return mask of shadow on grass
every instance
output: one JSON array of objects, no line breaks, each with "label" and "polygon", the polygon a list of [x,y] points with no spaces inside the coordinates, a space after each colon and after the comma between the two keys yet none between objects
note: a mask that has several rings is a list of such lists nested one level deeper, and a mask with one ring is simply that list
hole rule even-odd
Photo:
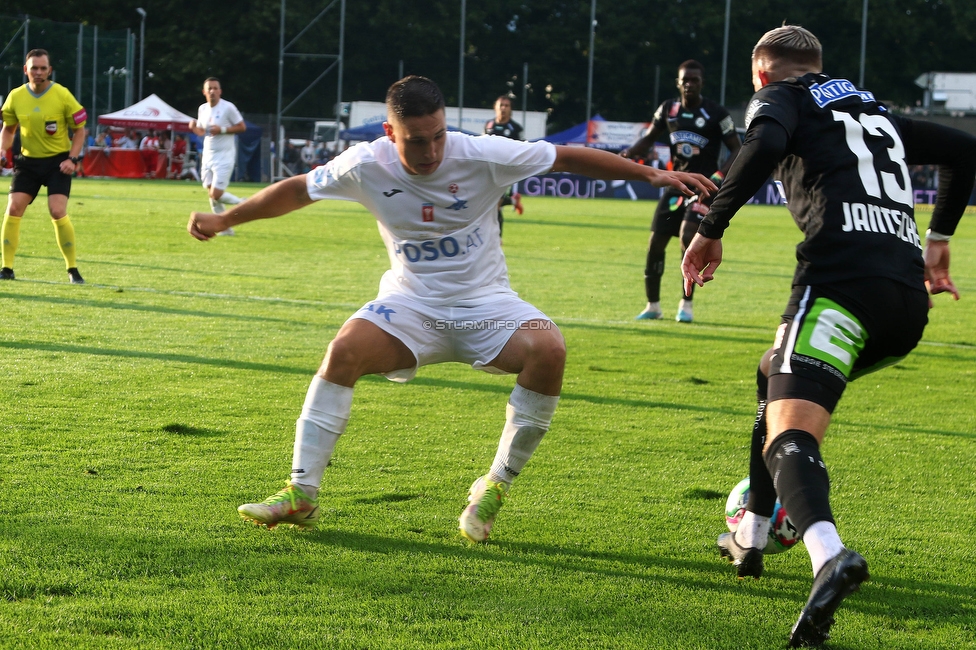
[{"label": "shadow on grass", "polygon": [[184,436],[201,437],[213,437],[226,435],[218,430],[192,426],[179,423],[171,423],[161,427],[162,432],[171,433]]},{"label": "shadow on grass", "polygon": [[[578,550],[550,544],[493,540],[490,544],[471,548],[452,543],[439,543],[399,539],[360,533],[321,529],[310,533],[310,539],[317,543],[361,552],[383,554],[432,554],[453,560],[502,562],[530,566],[543,566],[569,574],[580,573],[612,578],[670,583],[681,589],[701,589],[741,596],[744,590],[762,589],[758,596],[796,601],[798,614],[809,594],[813,578],[805,571],[777,571],[775,559],[767,558],[763,583],[737,581],[729,564],[716,556],[714,560],[683,559],[649,554]],[[876,574],[858,593],[845,600],[841,610],[850,609],[875,616],[893,617],[897,620],[927,618],[936,621],[965,616],[972,603],[972,587],[922,580],[896,579]],[[891,588],[904,592],[902,604],[892,600]],[[702,574],[702,578],[689,577],[688,572]],[[720,583],[715,581],[715,574],[719,574]]]},{"label": "shadow on grass", "polygon": [[[311,376],[315,373],[315,368],[304,368],[176,354],[128,350],[109,349],[85,346],[24,341],[0,341],[0,349],[29,350],[155,360],[270,373]],[[613,405],[637,408],[671,410],[741,416],[754,415],[752,408],[746,409],[711,407],[688,403],[667,402],[602,396],[571,392],[562,392],[561,400],[579,401],[599,405]],[[440,388],[449,388],[508,395],[512,389],[508,384],[488,384],[428,377],[417,377],[409,383],[416,385]],[[969,431],[957,431],[891,424],[869,424],[852,421],[838,421],[838,423],[881,431],[900,431],[976,439],[976,433]],[[385,378],[375,375],[361,377],[360,382],[375,383],[389,383]]]},{"label": "shadow on grass", "polygon": [[114,357],[144,359],[159,361],[183,363],[273,373],[304,375],[310,377],[314,374],[316,368],[298,368],[278,365],[210,358],[189,355],[153,352],[137,350],[125,350],[61,344],[19,341],[0,341],[0,349],[29,350]]},{"label": "shadow on grass", "polygon": [[0,601],[14,602],[22,600],[37,598],[67,597],[74,596],[78,590],[78,586],[66,581],[55,580],[47,583],[20,581],[12,579],[5,575],[0,581]]},{"label": "shadow on grass", "polygon": [[[610,578],[671,583],[683,588],[691,587],[740,593],[738,585],[725,562],[682,559],[642,554],[578,550],[552,545],[523,542],[492,541],[489,545],[468,546],[460,541],[432,542],[421,539],[400,539],[361,533],[320,528],[306,533],[313,542],[360,552],[384,555],[407,554],[432,555],[456,561],[508,563],[518,565],[547,567],[571,574],[580,573]],[[717,573],[730,575],[727,585],[715,584],[713,576],[698,580],[687,577],[687,572],[695,572],[712,576]],[[791,590],[772,588],[764,584],[764,593],[774,595],[778,598],[799,599]],[[654,568],[661,569],[661,573],[654,572]]]},{"label": "shadow on grass", "polygon": [[[270,279],[282,280],[290,279],[286,276],[275,276],[265,273],[250,273],[232,272],[224,270],[208,270],[192,266],[182,267],[167,267],[163,266],[103,260],[86,261],[87,267],[108,266],[124,268],[143,269],[154,272],[165,272],[183,275],[195,275],[219,277],[234,277]],[[17,258],[26,258],[56,262],[63,262],[63,259],[59,257],[18,254]],[[19,272],[16,277],[20,278]]]},{"label": "shadow on grass", "polygon": [[[910,358],[916,356],[972,363],[974,359],[974,355],[968,352],[964,349],[959,353],[949,353],[944,349],[936,351],[930,348],[923,350],[917,348],[911,352]],[[953,345],[962,347],[961,343],[954,343]]]},{"label": "shadow on grass", "polygon": [[107,309],[125,311],[134,311],[206,318],[238,320],[252,322],[266,322],[295,324],[295,319],[274,318],[248,315],[226,314],[193,310],[189,310],[113,302],[109,303],[100,301],[69,298],[49,297],[33,295],[20,295],[0,292],[0,300],[17,300],[25,302],[35,302],[98,309]]},{"label": "shadow on grass", "polygon": [[393,493],[355,499],[354,498],[353,503],[360,504],[375,505],[389,503],[396,503],[420,498],[421,494],[409,494]]},{"label": "shadow on grass", "polygon": [[[75,345],[19,341],[20,342],[0,341],[0,348],[56,352],[166,361],[262,372],[312,376],[314,369],[201,357],[189,355],[127,350],[110,349]],[[562,400],[576,400],[596,404],[692,411],[730,415],[750,415],[752,411],[701,406],[694,404],[670,403],[590,395],[580,393],[568,392],[562,394]],[[512,389],[509,385],[479,383],[423,377],[417,377],[410,382],[415,385],[459,389],[509,395]],[[384,377],[372,375],[361,378],[361,382],[389,383]]]},{"label": "shadow on grass", "polygon": [[[765,326],[754,326],[718,321],[697,321],[691,325],[686,323],[673,325],[672,323],[656,325],[652,324],[604,324],[567,321],[556,318],[555,321],[560,329],[575,329],[619,332],[624,331],[666,338],[687,339],[695,341],[718,341],[748,344],[771,345],[775,327]],[[710,326],[737,330],[756,331],[770,334],[759,338],[744,337],[725,334],[717,334],[706,328]]]},{"label": "shadow on grass", "polygon": [[[777,569],[777,557],[767,558],[763,581],[737,581],[729,564],[718,558],[686,558],[648,553],[581,549],[532,541],[509,541],[500,536],[487,545],[469,546],[454,538],[441,541],[412,537],[395,537],[326,528],[311,531],[265,530],[245,526],[228,528],[217,538],[186,537],[178,533],[115,528],[57,526],[56,534],[45,525],[28,527],[9,523],[0,527],[0,536],[45,558],[41,570],[36,563],[0,576],[0,602],[62,596],[91,595],[92,584],[98,592],[100,582],[152,580],[158,578],[194,583],[215,575],[235,574],[242,585],[274,575],[281,584],[296,582],[314,590],[316,583],[328,584],[331,574],[327,571],[312,575],[302,559],[304,542],[362,554],[374,571],[412,571],[396,558],[385,569],[380,556],[437,558],[444,570],[459,574],[491,564],[512,566],[517,575],[522,567],[543,567],[569,581],[579,576],[636,581],[662,589],[661,598],[668,598],[668,589],[717,593],[737,599],[747,596],[795,603],[797,615],[806,599],[813,580],[806,569]],[[966,631],[972,605],[972,586],[890,577],[876,571],[860,591],[843,602],[841,617],[846,609],[892,621],[918,620]],[[91,569],[73,573],[74,578],[59,575],[58,558],[73,549],[64,542],[74,536],[84,544],[75,550],[91,561]],[[426,576],[428,569],[417,565],[418,576]],[[783,621],[784,636],[792,621]],[[764,613],[756,608],[755,617],[760,620]]]},{"label": "shadow on grass", "polygon": [[[753,410],[723,408],[703,406],[696,404],[669,402],[659,402],[647,400],[602,396],[573,392],[563,392],[560,397],[561,401],[578,401],[600,405],[611,405],[650,409],[684,410],[688,411],[740,416],[753,414]],[[483,391],[507,395],[513,390],[508,385],[483,384],[454,380],[447,380],[425,377],[416,377],[410,383],[425,386]]]}]

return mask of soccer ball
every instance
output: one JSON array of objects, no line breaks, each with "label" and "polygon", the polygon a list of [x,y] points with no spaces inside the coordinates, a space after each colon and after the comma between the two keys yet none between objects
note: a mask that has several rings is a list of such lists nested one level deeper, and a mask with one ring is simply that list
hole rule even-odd
[{"label": "soccer ball", "polygon": [[[766,546],[763,552],[767,554],[774,554],[786,551],[799,541],[798,531],[790,520],[785,509],[778,498],[775,504]],[[733,488],[727,500],[725,510],[725,518],[729,530],[734,533],[746,510],[750,486],[750,480],[747,476]]]}]

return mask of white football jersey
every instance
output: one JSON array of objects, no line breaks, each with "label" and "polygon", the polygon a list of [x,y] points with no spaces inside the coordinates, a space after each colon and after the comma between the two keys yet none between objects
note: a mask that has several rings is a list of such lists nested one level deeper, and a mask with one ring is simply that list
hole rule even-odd
[{"label": "white football jersey", "polygon": [[458,304],[469,299],[479,300],[492,294],[510,291],[497,220],[497,203],[511,185],[529,176],[549,172],[555,162],[556,148],[548,142],[528,143],[490,136],[473,136],[452,132],[447,134],[443,161],[435,172],[425,176],[406,173],[394,145],[387,137],[353,146],[326,164],[306,174],[307,189],[311,199],[339,199],[360,202],[375,216],[392,265],[381,280],[380,295],[402,291],[432,305]]},{"label": "white football jersey", "polygon": [[[231,127],[243,121],[243,117],[235,105],[221,98],[216,105],[212,107],[206,101],[198,108],[197,124],[205,129],[212,125],[223,127]],[[226,157],[233,159],[236,155],[236,145],[235,134],[220,134],[216,135],[206,135],[204,139],[203,156],[208,157]]]}]

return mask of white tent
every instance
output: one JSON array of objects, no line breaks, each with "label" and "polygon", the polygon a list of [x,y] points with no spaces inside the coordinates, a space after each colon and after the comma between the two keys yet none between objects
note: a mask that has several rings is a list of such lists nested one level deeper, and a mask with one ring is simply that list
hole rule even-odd
[{"label": "white tent", "polygon": [[152,94],[139,102],[121,110],[111,113],[98,116],[98,123],[103,125],[139,129],[155,129],[159,131],[189,132],[188,124],[193,117],[185,114],[172,107],[156,95]]}]

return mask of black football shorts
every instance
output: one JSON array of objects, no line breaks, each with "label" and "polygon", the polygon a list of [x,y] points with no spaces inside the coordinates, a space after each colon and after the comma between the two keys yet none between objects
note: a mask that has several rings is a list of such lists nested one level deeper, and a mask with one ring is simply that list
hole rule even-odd
[{"label": "black football shorts", "polygon": [[42,185],[48,187],[48,196],[56,194],[70,195],[71,183],[71,176],[60,172],[60,164],[69,157],[69,151],[55,156],[40,158],[29,158],[22,155],[15,160],[13,176],[9,192],[20,192],[30,194],[33,200],[37,195]]},{"label": "black football shorts", "polygon": [[783,399],[802,399],[819,404],[832,413],[848,382],[902,360],[918,344],[927,323],[928,297],[926,292],[886,278],[869,278],[814,286],[795,286],[776,336],[769,377],[768,402]]}]

